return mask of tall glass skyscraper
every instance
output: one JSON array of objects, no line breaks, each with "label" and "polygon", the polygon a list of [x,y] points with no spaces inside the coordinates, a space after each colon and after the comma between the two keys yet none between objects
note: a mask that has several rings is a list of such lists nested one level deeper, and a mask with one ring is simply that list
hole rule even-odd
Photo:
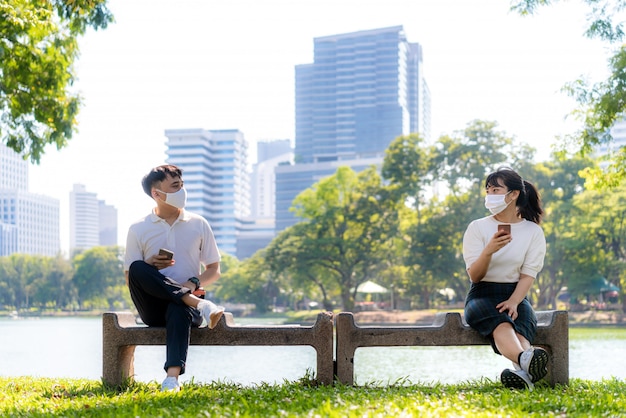
[{"label": "tall glass skyscraper", "polygon": [[237,252],[237,238],[243,220],[250,215],[250,184],[248,166],[248,145],[242,132],[234,130],[177,129],[175,130],[166,130],[167,162],[179,166],[183,171],[183,178],[188,195],[187,209],[204,217],[211,225],[220,250],[234,256]]},{"label": "tall glass skyscraper", "polygon": [[429,104],[425,99],[422,69],[422,54],[420,45],[407,42],[402,26],[317,38],[314,41],[314,64],[296,65],[296,158],[298,163],[310,163],[379,156],[394,138],[412,132],[419,132],[427,136],[427,121],[420,117],[422,108]]},{"label": "tall glass skyscraper", "polygon": [[390,27],[322,37],[314,39],[314,63],[295,66],[296,107],[295,112],[296,135],[295,140],[295,166],[281,166],[277,172],[276,229],[281,230],[297,221],[289,211],[293,199],[302,191],[340,165],[347,165],[358,171],[366,167],[365,161],[380,165],[387,147],[398,136],[416,132],[428,140],[430,135],[430,94],[423,74],[421,45],[408,42],[402,26]]}]

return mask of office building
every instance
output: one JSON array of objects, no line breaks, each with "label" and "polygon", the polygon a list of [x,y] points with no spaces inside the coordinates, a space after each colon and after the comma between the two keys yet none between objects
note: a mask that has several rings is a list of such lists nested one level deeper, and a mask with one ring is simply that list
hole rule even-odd
[{"label": "office building", "polygon": [[293,164],[293,150],[290,140],[261,141],[257,143],[257,162],[253,167],[251,178],[251,216],[241,224],[241,229],[237,242],[237,258],[241,260],[249,257],[259,250],[266,247],[275,236],[276,169],[280,166]]},{"label": "office building", "polygon": [[273,222],[275,215],[275,198],[276,194],[275,185],[275,171],[277,166],[284,165],[293,165],[294,153],[289,139],[286,140],[265,141],[257,143],[257,163],[253,166],[251,178],[251,216],[254,218],[270,218]]},{"label": "office building", "polygon": [[359,171],[373,164],[380,167],[387,147],[397,136],[420,133],[426,140],[430,140],[430,94],[424,78],[422,50],[420,44],[408,42],[402,26],[392,27],[314,38],[314,63],[295,66],[296,97],[295,120],[296,126],[295,149],[295,165],[288,167],[280,166],[277,171],[276,226],[277,232],[298,221],[289,210],[293,200],[299,193],[323,177],[335,173],[328,171],[341,165],[349,166]]},{"label": "office building", "polygon": [[0,143],[0,177],[1,179],[0,188],[4,190],[15,190],[28,191],[28,162],[25,160],[17,153],[2,143]]},{"label": "office building", "polygon": [[99,245],[104,246],[109,246],[118,245],[118,221],[117,210],[114,206],[106,204],[104,200],[99,200]]},{"label": "office building", "polygon": [[112,206],[108,205],[103,201],[98,199],[96,193],[88,192],[85,185],[79,184],[74,184],[73,189],[70,193],[70,251],[85,250],[97,246],[117,245],[117,210]]},{"label": "office building", "polygon": [[626,145],[626,120],[620,119],[614,123],[609,132],[612,138],[612,141],[608,143],[603,143],[596,146],[596,154],[600,156],[613,154],[619,150]]},{"label": "office building", "polygon": [[276,213],[275,220],[276,232],[279,232],[292,225],[298,222],[298,218],[289,209],[297,195],[319,181],[334,174],[340,166],[348,166],[354,171],[359,172],[375,165],[379,171],[382,164],[382,158],[376,157],[350,160],[332,161],[317,163],[306,164],[284,165],[276,167]]},{"label": "office building", "polygon": [[0,177],[2,181],[0,188],[0,256],[7,256],[15,253],[48,256],[57,256],[60,251],[59,201],[53,198],[28,192],[28,162],[15,152],[4,145],[0,143]]},{"label": "office building", "polygon": [[243,220],[250,216],[250,183],[248,165],[248,145],[242,132],[235,130],[173,129],[165,131],[167,151],[167,162],[176,165],[182,169],[185,186],[188,194],[187,209],[204,217],[211,225],[220,250],[236,257],[237,249],[237,240]]}]

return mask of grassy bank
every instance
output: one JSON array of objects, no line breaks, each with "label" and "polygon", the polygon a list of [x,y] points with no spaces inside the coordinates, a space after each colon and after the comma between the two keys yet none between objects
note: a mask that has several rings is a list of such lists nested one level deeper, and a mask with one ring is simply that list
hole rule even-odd
[{"label": "grassy bank", "polygon": [[540,383],[533,392],[509,390],[502,387],[499,382],[484,380],[452,385],[405,385],[401,381],[396,385],[381,387],[316,386],[306,378],[299,382],[286,382],[280,385],[262,385],[251,387],[221,383],[203,384],[186,384],[180,393],[160,393],[158,383],[134,383],[120,390],[104,387],[100,382],[74,379],[12,378],[1,377],[0,382],[0,416],[5,417],[205,417],[464,417],[613,417],[624,416],[626,409],[626,382],[622,380],[591,381],[572,379],[569,386],[551,388]]}]

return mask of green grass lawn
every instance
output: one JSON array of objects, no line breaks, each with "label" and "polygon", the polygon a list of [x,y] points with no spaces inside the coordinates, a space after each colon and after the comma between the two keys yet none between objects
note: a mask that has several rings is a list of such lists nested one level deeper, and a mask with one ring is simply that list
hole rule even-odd
[{"label": "green grass lawn", "polygon": [[384,387],[317,386],[306,377],[297,382],[288,382],[278,385],[259,385],[250,387],[224,383],[198,384],[185,384],[179,393],[161,393],[159,383],[132,383],[119,390],[105,387],[101,382],[91,380],[0,377],[0,416],[7,417],[240,417],[504,417],[626,417],[626,381],[617,379],[598,381],[571,379],[570,385],[552,388],[540,382],[533,392],[504,389],[500,383],[486,379],[451,385],[405,385],[401,383]]}]

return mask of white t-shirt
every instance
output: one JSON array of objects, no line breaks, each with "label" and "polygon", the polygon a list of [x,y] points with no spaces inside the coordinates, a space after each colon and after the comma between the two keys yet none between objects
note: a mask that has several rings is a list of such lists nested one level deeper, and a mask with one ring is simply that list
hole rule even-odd
[{"label": "white t-shirt", "polygon": [[[533,222],[524,219],[520,222],[511,224],[511,231],[512,241],[493,254],[486,274],[482,281],[488,282],[515,283],[519,281],[521,273],[536,278],[543,267],[546,250],[545,236],[541,227]],[[463,254],[467,269],[477,260],[483,250],[496,232],[499,223],[492,215],[471,222],[465,232],[463,240]]]},{"label": "white t-shirt", "polygon": [[182,210],[180,216],[171,226],[163,219],[157,216],[154,212],[132,224],[128,231],[124,264],[125,272],[135,260],[144,260],[158,253],[160,248],[165,248],[174,252],[175,264],[159,271],[163,274],[180,283],[200,274],[201,264],[208,265],[220,261],[220,254],[210,224],[202,217],[189,211]]}]

